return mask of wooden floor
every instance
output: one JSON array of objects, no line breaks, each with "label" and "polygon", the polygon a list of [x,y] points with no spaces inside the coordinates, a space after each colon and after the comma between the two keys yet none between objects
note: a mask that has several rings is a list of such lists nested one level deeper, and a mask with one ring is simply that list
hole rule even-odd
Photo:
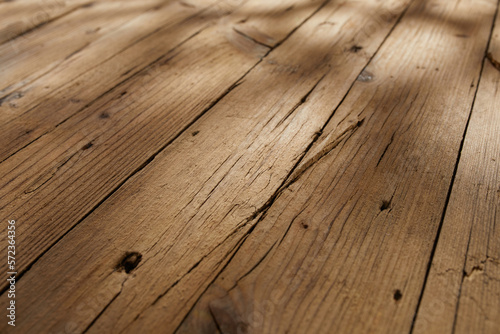
[{"label": "wooden floor", "polygon": [[[500,47],[500,23],[497,0],[4,0],[0,5],[0,193],[2,291],[0,333],[500,333]],[[8,267],[8,231],[15,224],[15,267]],[[15,328],[7,323],[9,301],[15,300]],[[16,271],[15,298],[9,296],[11,285],[6,279]]]}]

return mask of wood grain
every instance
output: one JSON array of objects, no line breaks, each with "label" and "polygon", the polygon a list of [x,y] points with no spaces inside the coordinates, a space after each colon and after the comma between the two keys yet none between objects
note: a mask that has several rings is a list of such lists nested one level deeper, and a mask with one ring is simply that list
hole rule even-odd
[{"label": "wood grain", "polygon": [[[235,13],[229,21],[211,26],[176,49],[165,55],[152,66],[105,95],[90,107],[85,109],[1,164],[2,176],[0,216],[18,218],[20,242],[26,255],[18,261],[18,268],[22,273],[41,254],[97,206],[128,178],[142,168],[192,122],[232,89],[235,83],[260,61],[261,57],[268,52],[269,48],[256,43],[232,30],[233,23],[241,21],[241,14]],[[288,37],[281,31],[275,34],[270,23],[267,33],[279,41]],[[297,14],[305,20],[315,10],[309,1],[310,8]],[[289,32],[293,30],[296,20],[291,20]],[[316,10],[322,4],[318,0]]]},{"label": "wood grain", "polygon": [[[395,24],[408,1],[394,1],[391,8],[374,0],[363,4],[356,1],[331,2],[318,12],[260,62],[212,108],[106,200],[37,261],[18,283],[20,312],[28,318],[18,328],[24,332],[59,331],[69,327],[77,332],[148,331],[160,328],[167,333],[174,330],[211,280],[223,267],[275,193],[346,94],[353,82]],[[54,180],[68,192],[50,203],[61,203],[60,210],[73,214],[75,210],[66,210],[71,202],[82,204],[82,188],[95,199],[98,185],[111,184],[110,172],[139,162],[128,160],[132,151],[151,156],[151,147],[164,145],[173,131],[170,124],[180,129],[182,110],[193,110],[207,96],[216,96],[212,90],[197,98],[191,93],[206,90],[250,61],[267,48],[246,38],[233,30],[233,20],[226,25],[207,29],[178,49],[175,56],[165,63],[166,68],[154,76],[160,83],[144,93],[135,86],[126,87],[125,97],[139,94],[126,109],[111,104],[124,90],[118,90],[107,100],[95,104],[95,111],[58,127],[46,136],[47,141],[33,148],[32,154],[51,146],[51,150],[69,150],[91,141],[92,147],[76,153],[78,158],[56,170],[57,175],[33,191],[38,192]],[[84,139],[69,130],[95,128],[95,121],[104,110],[109,114],[115,134],[103,129],[98,137]],[[143,259],[130,273],[117,269],[129,252],[139,252]],[[357,25],[365,10],[375,14],[371,18],[372,29]],[[34,224],[22,223],[31,213],[17,219],[26,230],[18,235],[36,235],[30,230]],[[108,179],[107,183],[88,180],[89,169]],[[56,232],[60,227],[46,220],[39,228]],[[34,241],[20,243],[32,248],[24,254],[36,253]],[[74,171],[81,175],[74,179],[60,177]],[[36,290],[40,297],[36,302],[30,298]],[[363,50],[351,51],[353,45],[362,46]],[[50,285],[44,283],[42,277],[57,283]],[[85,168],[75,167],[85,161]],[[87,161],[85,155],[95,155]],[[186,67],[194,62],[196,68]],[[140,108],[140,115],[132,112]]]},{"label": "wood grain", "polygon": [[[480,9],[474,1],[434,1],[430,3],[415,2],[346,98],[315,144],[304,158],[279,195],[215,281],[203,295],[177,333],[210,333],[218,331],[232,333],[398,333],[410,332],[431,253],[449,189],[463,134],[472,105],[496,5],[496,1],[484,2]],[[497,182],[498,170],[487,154],[483,161],[495,169],[487,175]],[[412,48],[403,47],[405,36],[412,36]],[[463,332],[481,332],[481,328],[465,327]],[[496,312],[493,295],[490,302],[491,316]],[[453,244],[447,244],[447,251],[454,252]],[[484,324],[484,318],[476,317],[478,324]],[[497,128],[496,122],[488,126],[492,131]],[[468,35],[476,38],[463,38],[455,35]],[[496,182],[490,191],[494,193],[498,186]],[[433,291],[429,295],[429,302],[434,300]],[[439,330],[427,331],[422,332],[447,333]],[[484,240],[485,231],[477,240]]]},{"label": "wood grain", "polygon": [[[140,2],[114,1],[98,2],[89,7],[81,8],[41,28],[14,41],[0,46],[0,61],[2,65],[0,72],[1,85],[0,90],[0,103],[15,103],[23,94],[30,94],[31,86],[23,91],[23,87],[38,79],[45,81],[44,75],[60,66],[65,66],[70,58],[83,50],[95,41],[112,32],[132,19],[139,17],[145,12],[165,2],[160,0],[150,0]],[[9,114],[2,114],[1,120],[6,121]],[[13,110],[19,108],[16,104],[12,109],[2,109],[5,110]],[[109,12],[115,13],[110,17]],[[100,54],[101,58],[107,55]]]},{"label": "wood grain", "polygon": [[[415,325],[415,333],[498,333],[500,326],[500,250],[498,241],[500,237],[499,227],[500,191],[500,116],[499,112],[500,100],[498,93],[500,85],[500,72],[490,60],[486,59],[474,106],[465,137],[457,171],[434,257],[432,263]],[[494,60],[500,56],[500,19],[497,17],[489,51]]]},{"label": "wood grain", "polygon": [[89,0],[51,0],[43,2],[36,0],[18,0],[14,1],[5,1],[0,4],[0,44],[20,37],[21,35],[31,31],[81,8],[89,5],[93,1]]},{"label": "wood grain", "polygon": [[[197,0],[197,6],[186,6],[176,1],[170,1],[134,18],[121,27],[110,32],[66,59],[66,55],[48,48],[47,53],[53,52],[60,56],[56,66],[30,84],[25,85],[21,82],[22,89],[13,91],[3,99],[10,103],[0,105],[1,115],[0,131],[4,134],[0,151],[0,161],[4,160],[27,145],[49,132],[63,122],[95,102],[100,97],[137,74],[146,71],[160,58],[165,55],[227,13],[214,4],[215,0]],[[33,60],[35,67],[39,57],[35,54],[27,60]],[[45,28],[40,34],[57,34],[59,30],[47,32]],[[34,40],[35,47],[39,45],[38,40]]]}]

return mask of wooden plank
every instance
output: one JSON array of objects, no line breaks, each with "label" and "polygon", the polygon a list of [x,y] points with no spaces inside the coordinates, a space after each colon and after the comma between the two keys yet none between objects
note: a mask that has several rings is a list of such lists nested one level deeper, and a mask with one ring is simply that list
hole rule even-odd
[{"label": "wooden plank", "polygon": [[69,1],[63,0],[50,0],[46,1],[36,0],[18,0],[16,1],[5,1],[0,4],[0,44],[19,37],[19,36],[64,16],[78,9],[88,6],[93,1],[89,0],[73,0]]},{"label": "wooden plank", "polygon": [[[332,2],[315,15],[269,55],[207,113],[164,150],[38,260],[18,283],[19,314],[25,314],[27,320],[18,326],[21,331],[56,331],[67,326],[99,333],[113,331],[150,332],[154,330],[173,331],[214,276],[219,272],[236,246],[251,228],[254,217],[258,216],[326,121],[396,21],[408,1],[393,1],[394,8],[374,0],[362,4],[356,1]],[[213,67],[223,61],[232,72],[243,65],[234,44],[249,40],[235,32],[231,21],[226,25],[204,32],[178,50],[180,56],[172,58],[171,69],[191,76],[157,87],[152,94],[166,97],[147,109],[147,95],[141,102],[142,114],[110,116],[119,132],[105,141],[105,146],[97,138],[94,164],[106,159],[104,164],[85,168],[86,173],[110,169],[113,163],[132,164],[124,161],[131,153],[147,150],[167,127],[175,115],[200,103],[190,94],[183,96],[184,86],[208,77],[214,80],[192,88],[191,92],[205,89],[230,74]],[[78,192],[79,184],[95,194],[103,183],[66,179],[63,184],[72,184],[71,192]],[[138,252],[142,257],[138,267],[131,271],[119,270],[127,260],[127,252]],[[73,132],[72,137],[53,137],[33,152],[48,145],[57,145],[78,139]],[[21,242],[26,247],[22,254],[32,254],[35,242]],[[68,136],[74,125],[63,131],[61,126],[46,137],[60,131],[59,136]],[[72,193],[67,193],[57,201],[65,210],[72,206],[62,202]],[[173,77],[172,71],[158,76],[159,83]],[[34,215],[27,214],[17,220],[19,225]],[[367,18],[363,10],[368,6],[374,15]],[[47,228],[48,218],[43,226],[44,231],[55,231],[58,227]],[[195,58],[193,49],[203,51],[201,58]],[[363,18],[371,29],[356,24]],[[195,68],[185,68],[184,62],[191,64],[197,59]],[[133,123],[129,129],[118,122]],[[80,155],[95,154],[93,148]],[[45,278],[55,284],[49,286],[43,283]],[[18,236],[35,234],[26,230]],[[86,119],[76,122],[84,128]],[[207,56],[214,55],[218,61],[214,61]],[[133,128],[141,131],[133,136]],[[103,110],[115,113],[111,107]]]},{"label": "wooden plank", "polygon": [[[98,39],[146,11],[164,3],[160,0],[150,0],[138,2],[133,2],[123,1],[109,1],[97,2],[93,6],[82,8],[60,19],[18,39],[0,46],[0,61],[2,65],[0,72],[0,103],[9,102],[8,94],[17,91],[17,95],[23,94],[22,87],[49,72],[63,63]],[[15,98],[11,95],[11,103],[15,103]],[[6,120],[6,115],[2,115],[2,121]],[[108,13],[113,13],[112,17]]]},{"label": "wooden plank", "polygon": [[[10,103],[3,103],[0,107],[1,112],[0,132],[3,133],[0,149],[0,162],[54,128],[95,101],[99,97],[146,68],[157,59],[176,48],[180,44],[207,27],[210,23],[228,14],[216,6],[212,6],[215,0],[197,0],[197,6],[187,6],[175,1],[138,16],[119,29],[112,31],[70,58],[66,59],[55,68],[20,90],[12,92],[6,99]],[[158,40],[164,41],[158,44]],[[205,12],[209,6],[209,11]]]},{"label": "wooden plank", "polygon": [[[471,108],[497,1],[442,1],[415,2],[341,105],[319,139],[304,158],[279,195],[223,271],[198,302],[177,333],[211,333],[218,329],[224,332],[257,333],[410,333],[428,262],[445,203],[466,122]],[[496,169],[489,177],[496,182],[490,193],[497,204],[498,170],[487,155],[484,162]],[[412,36],[412,46],[408,48],[407,36]],[[440,329],[423,333],[448,333]],[[467,327],[464,333],[480,332]],[[429,295],[429,301],[433,300],[435,289]],[[498,128],[497,124],[491,124],[490,130]],[[447,250],[455,250],[450,242]]]},{"label": "wooden plank", "polygon": [[[242,12],[234,13],[229,20],[212,26],[162,58],[134,78],[117,87],[94,104],[10,158],[0,165],[2,176],[0,217],[16,217],[21,222],[18,227],[21,242],[27,255],[18,261],[18,269],[21,273],[41,254],[119,186],[178,135],[181,131],[231,89],[234,83],[256,64],[269,49],[253,42],[233,30],[234,23],[241,21],[242,13],[248,16],[242,7]],[[320,7],[321,2],[317,1],[314,8],[312,1],[308,3],[310,7],[295,14],[304,20]],[[282,30],[275,33],[271,20],[267,26],[267,34],[279,41],[287,37]],[[296,16],[290,23],[289,32],[296,26]],[[217,15],[221,9],[215,7],[216,13],[206,15]],[[168,44],[168,40],[163,39],[163,43]],[[41,229],[48,232],[39,233]]]},{"label": "wooden plank", "polygon": [[486,59],[476,99],[465,138],[455,179],[427,281],[415,325],[414,333],[498,333],[500,326],[500,247],[499,215],[500,203],[500,115],[499,111],[500,67],[495,60],[500,58],[500,19],[498,15],[490,47],[490,61]]}]

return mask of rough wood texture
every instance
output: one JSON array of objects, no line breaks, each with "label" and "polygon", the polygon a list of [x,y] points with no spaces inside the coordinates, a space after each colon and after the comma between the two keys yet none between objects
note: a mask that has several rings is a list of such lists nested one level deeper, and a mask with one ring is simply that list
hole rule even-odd
[{"label": "rough wood texture", "polygon": [[[11,114],[20,113],[16,100],[21,99],[21,95],[32,94],[33,85],[23,88],[37,79],[44,82],[46,87],[50,85],[45,75],[51,72],[62,72],[54,70],[61,66],[65,71],[69,59],[108,34],[116,30],[132,19],[142,17],[141,13],[165,3],[161,0],[149,0],[127,5],[122,1],[100,2],[73,12],[58,20],[23,37],[0,46],[0,61],[2,65],[0,75],[2,79],[0,89],[0,100],[1,104],[10,102],[12,109],[1,109],[10,113],[3,112],[1,120],[6,121]],[[95,62],[90,62],[80,62],[80,67],[85,64],[95,66]],[[98,53],[101,58],[106,55]],[[59,80],[70,80],[66,77]],[[62,36],[61,31],[66,31]],[[80,68],[84,72],[86,68]],[[49,88],[45,88],[47,94]],[[112,12],[113,16],[108,15]]]},{"label": "rough wood texture", "polygon": [[485,59],[484,67],[476,99],[463,145],[459,163],[433,261],[425,288],[415,327],[415,333],[498,333],[500,329],[500,240],[500,147],[500,97],[498,93],[500,86],[500,69],[495,64],[500,54],[500,20],[498,16],[489,51],[489,59]]},{"label": "rough wood texture", "polygon": [[93,2],[90,0],[49,0],[45,1],[31,0],[4,1],[0,4],[0,44],[18,38],[27,33],[37,28],[66,15],[78,9],[87,7]]},{"label": "rough wood texture", "polygon": [[[56,65],[51,67],[41,75],[35,77],[31,83],[22,81],[4,89],[10,93],[3,98],[4,102],[0,107],[2,112],[0,130],[4,135],[2,139],[4,143],[0,149],[0,161],[4,160],[61,124],[131,78],[145,72],[152,72],[152,65],[191,37],[207,27],[209,23],[227,14],[218,7],[210,6],[214,4],[214,0],[200,0],[197,6],[192,7],[183,5],[176,1],[165,2],[160,0],[155,2],[165,4],[136,17],[125,24],[89,44],[85,44],[83,49],[71,50],[70,56],[58,49],[56,53],[63,57]],[[36,62],[32,66],[22,65],[31,69],[40,62],[38,54],[31,55],[29,43],[17,57],[28,57],[28,61]],[[58,30],[51,30],[52,26],[47,26],[35,33],[43,36],[57,34]],[[100,25],[90,24],[90,29],[96,30]],[[39,46],[38,38],[31,43]],[[12,43],[8,43],[4,47],[7,51]],[[95,11],[87,15],[95,16]],[[63,51],[68,46],[63,43]]]},{"label": "rough wood texture", "polygon": [[[19,259],[19,271],[24,270],[41,254],[129,177],[143,167],[145,163],[173,140],[181,131],[232,89],[235,83],[260,61],[260,57],[268,52],[269,48],[253,42],[232,29],[233,23],[241,20],[241,14],[236,13],[228,21],[209,27],[162,57],[154,64],[104,95],[89,107],[79,112],[4,162],[0,167],[4,176],[0,194],[4,199],[0,212],[1,217],[19,217],[19,237],[27,256]],[[283,32],[275,34],[270,24],[268,35],[274,35],[278,41],[287,37]],[[314,11],[314,7],[298,14],[304,19]],[[294,27],[295,21],[290,21],[289,33]],[[316,9],[322,4],[318,0]],[[42,229],[48,232],[36,233]],[[177,103],[170,103],[175,98]]]},{"label": "rough wood texture", "polygon": [[[500,328],[496,212],[500,199],[498,162],[500,149],[497,85],[500,79],[497,32],[493,33],[498,0],[146,0],[104,0],[60,14],[0,45],[0,103],[0,218],[17,220],[17,332],[28,333],[444,333],[494,332]],[[29,16],[38,0],[19,0],[0,4],[0,19],[18,5]],[[8,283],[4,280],[0,305],[6,305]],[[9,332],[7,321],[0,321],[0,333]],[[0,242],[0,250],[6,254],[8,243]],[[6,262],[0,262],[0,271],[7,272]]]},{"label": "rough wood texture", "polygon": [[[443,0],[432,2],[436,7],[415,2],[381,50],[365,71],[375,78],[367,82],[357,82],[318,140],[289,180],[297,180],[286,187],[218,278],[200,300],[178,332],[189,333],[200,328],[209,333],[218,328],[225,332],[274,333],[331,333],[340,328],[346,333],[404,333],[410,331],[433,243],[443,210],[463,132],[472,103],[495,8],[494,1],[479,9],[470,1],[458,4]],[[476,18],[459,29],[451,25],[456,19],[469,16]],[[399,47],[405,36],[413,35],[413,49]],[[459,39],[456,34],[477,36],[473,39]],[[430,32],[428,19],[433,23]]]},{"label": "rough wood texture", "polygon": [[[203,274],[211,276],[219,272],[232,249],[251,227],[251,222],[279,186],[330,115],[396,21],[396,14],[381,22],[378,29],[367,31],[361,26],[346,34],[338,34],[344,25],[352,26],[363,16],[359,12],[360,3],[348,2],[343,4],[331,4],[317,14],[248,74],[238,85],[207,114],[156,157],[142,172],[137,174],[101,206],[102,210],[95,211],[64,238],[29,270],[20,282],[29,298],[29,289],[43,290],[63,303],[52,306],[63,309],[85,308],[85,312],[49,317],[42,316],[51,308],[40,309],[37,303],[26,304],[25,314],[30,314],[31,321],[20,325],[22,329],[36,328],[56,330],[70,322],[83,329],[106,307],[105,312],[92,327],[99,333],[114,328],[123,329],[182,277]],[[221,27],[215,27],[182,46],[188,50],[171,59],[173,71],[193,62],[192,57],[203,57],[213,72],[202,72],[204,78],[218,78],[209,55],[217,57],[236,52],[249,61],[255,59],[254,55],[235,50],[234,42],[242,41],[239,34],[231,34],[228,43]],[[134,275],[146,275],[151,281],[151,292],[143,298],[134,298],[136,286],[141,280],[131,280],[122,272],[115,272],[114,268],[126,251],[137,251],[143,255],[143,261]],[[144,108],[140,117],[131,112],[130,119],[143,118],[150,138],[156,138],[153,128],[162,129],[182,110],[190,110],[192,106],[175,109],[177,114],[165,114],[165,108]],[[167,328],[174,329],[209,281],[201,281],[199,286],[193,285],[184,304],[170,304],[170,316],[157,318]],[[59,147],[65,142],[69,147],[82,147],[87,143],[73,134],[82,145],[78,146],[64,137],[58,140],[55,134],[69,136],[68,131],[61,126],[46,137],[51,139],[34,149],[33,153],[50,144]],[[122,150],[100,144],[96,139],[93,146],[78,155],[96,154],[107,157],[104,164],[112,164],[120,160],[109,155]],[[60,266],[61,286],[41,289],[38,271],[52,270]],[[184,88],[175,89],[178,83],[199,82],[200,76],[188,81],[184,78],[149,94],[161,95],[161,90],[178,98]],[[151,141],[129,140],[123,155],[130,156],[130,150],[141,152],[145,149],[134,145],[152,145]],[[195,53],[190,51],[204,41],[210,41],[220,52]],[[191,280],[184,280],[169,292],[175,296]],[[142,103],[159,103],[145,97],[129,107],[134,111]],[[365,48],[363,52],[348,51],[359,41]],[[53,253],[65,255],[40,266],[42,259],[53,259]],[[139,200],[151,194],[156,198],[146,205]],[[24,242],[33,254],[40,244]],[[190,90],[184,103],[197,103]],[[163,305],[173,298],[169,295],[159,299],[158,305]],[[97,290],[94,282],[111,274]],[[237,59],[235,54],[224,63],[231,69],[237,67],[228,60]],[[76,119],[72,129],[76,124],[85,126],[85,119]],[[89,193],[95,198],[95,187],[86,186]],[[124,114],[116,122],[130,123]],[[105,140],[114,145],[123,145],[120,140]],[[112,108],[107,107],[111,120],[116,118]],[[128,207],[115,205],[116,201],[130,203]],[[375,1],[370,3],[374,10],[382,6]],[[396,9],[401,13],[404,2],[400,0]],[[96,263],[87,259],[99,253]],[[85,306],[94,302],[99,304],[94,309]],[[172,78],[168,70],[158,74]],[[332,19],[339,25],[322,24]],[[99,119],[100,112],[92,112],[94,119]],[[118,224],[100,223],[111,220],[110,216]],[[111,169],[103,167],[93,167],[95,171]],[[61,195],[60,202],[73,194]],[[145,328],[139,317],[136,325]],[[201,238],[210,231],[214,231],[212,236]],[[79,172],[88,174],[88,166]],[[186,75],[193,76],[193,71],[185,71]],[[327,101],[316,103],[321,96]],[[77,278],[82,275],[88,278],[82,281]],[[71,246],[72,252],[61,250]],[[312,90],[317,90],[315,95],[308,96]],[[75,250],[74,240],[80,240]],[[115,124],[113,128],[118,132],[120,127]],[[35,235],[26,231],[18,234]],[[69,290],[73,297],[66,299]],[[52,178],[59,184],[61,178]],[[215,152],[207,156],[203,152]],[[93,240],[96,244],[83,242]],[[331,43],[322,43],[327,38]]]}]

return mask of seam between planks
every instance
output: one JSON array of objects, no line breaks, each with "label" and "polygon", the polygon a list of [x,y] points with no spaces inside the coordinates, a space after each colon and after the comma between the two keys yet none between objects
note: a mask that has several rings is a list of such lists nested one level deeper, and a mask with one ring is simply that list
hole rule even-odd
[{"label": "seam between planks", "polygon": [[[170,22],[166,22],[165,24],[158,27],[152,31],[142,36],[140,36],[134,41],[106,59],[88,69],[87,72],[92,70],[127,50],[137,44],[164,29]],[[201,15],[205,12],[222,2],[225,0],[220,0],[212,4],[185,18],[172,27],[181,25]],[[6,99],[20,89],[41,78],[57,68],[60,64],[57,65],[57,66],[42,74],[40,76],[21,86],[16,91],[7,94],[1,97],[0,101]],[[243,2],[231,11],[224,14],[220,17],[228,16],[237,11],[248,0],[244,0]],[[75,81],[86,73],[82,73],[71,80],[62,84],[59,88]],[[37,104],[16,117],[8,122],[9,123],[37,107]],[[110,34],[126,25],[126,22],[112,31],[96,40],[94,42]],[[96,100],[102,96],[100,96],[93,100],[83,108],[78,111],[78,113]],[[142,12],[138,17],[156,7],[154,6]],[[208,21],[205,27],[198,32],[200,32],[214,22]],[[151,65],[151,64],[135,72],[133,76]],[[77,50],[74,53],[67,57],[68,58],[77,53]],[[114,86],[113,88],[121,84],[121,82]],[[160,8],[164,6],[166,5],[160,5]],[[174,47],[177,48],[180,44]],[[82,7],[86,7],[83,4]],[[61,123],[65,121],[64,119]]]},{"label": "seam between planks", "polygon": [[[53,130],[62,125],[77,115],[84,110],[90,107],[95,103],[122,85],[132,80],[136,79],[136,77],[148,69],[154,67],[157,63],[165,60],[169,60],[176,55],[172,55],[176,50],[209,27],[205,26],[199,30],[194,33],[168,51],[167,53],[161,56],[139,70],[131,76],[124,79],[95,98],[73,114],[53,126],[53,128],[30,141],[2,160],[1,159],[0,164],[7,160],[38,140],[47,135],[51,133]],[[31,111],[39,105],[36,105],[25,112],[20,116]],[[125,48],[118,53],[109,58],[108,60],[114,57],[128,48]],[[81,76],[79,76],[68,82],[68,84],[78,79]],[[165,57],[169,56],[171,57],[167,58]],[[14,121],[15,119],[11,120]]]},{"label": "seam between planks", "polygon": [[89,6],[89,4],[93,4],[93,1],[89,1],[68,11],[49,19],[46,21],[39,23],[32,27],[10,38],[0,43],[0,45],[13,41],[26,35],[46,25],[66,16],[82,8],[85,8]]},{"label": "seam between planks", "polygon": [[[267,57],[270,53],[281,45],[301,27],[330,2],[332,0],[326,0],[312,13],[307,17],[280,41],[275,46],[270,48],[266,54],[260,59],[223,94],[184,128],[178,134],[151,157],[139,168],[119,185],[75,225],[62,236],[32,263],[27,270],[19,275],[19,279],[37,261],[66,235],[95,210],[127,181],[154,160],[155,157],[159,154],[216,105],[220,101],[241,83],[245,77]],[[242,221],[246,222],[237,229],[238,230],[257,217],[262,214],[257,223],[253,225],[237,243],[235,249],[228,252],[228,254],[234,253],[223,267],[207,287],[213,282],[226,267],[235,254],[236,254],[248,236],[262,219],[265,215],[267,211],[284,189],[283,186],[310,148],[319,137],[319,134],[317,134],[297,163],[285,178],[279,188],[262,207],[258,209],[250,216]],[[153,305],[165,295],[172,287],[176,285],[188,274],[201,263],[205,256],[192,267],[178,280],[168,287],[164,293],[160,294],[150,306],[146,307],[146,309]],[[323,75],[319,80],[305,96],[306,97],[312,93],[312,92],[323,79],[327,75]],[[92,320],[92,324],[87,327],[86,330],[87,332],[98,319],[103,312],[101,312],[97,317]],[[186,317],[192,309],[190,308],[186,313]],[[142,311],[134,320],[138,319],[142,313]],[[236,232],[236,231],[225,239],[226,240]],[[180,327],[185,318],[179,324]],[[326,122],[322,129],[325,127],[328,122]]]},{"label": "seam between planks", "polygon": [[[177,332],[180,327],[184,322],[190,313],[196,306],[198,302],[209,288],[226,268],[243,245],[245,241],[261,221],[265,218],[268,211],[283,192],[295,182],[299,179],[302,174],[308,169],[331,151],[331,149],[307,167],[303,169],[301,173],[289,180],[304,158],[319,138],[337,111],[343,103],[355,84],[359,75],[368,67],[381,48],[393,32],[397,25],[399,24],[414,0],[411,0],[391,28],[376,50],[356,77],[339,103],[334,109],[329,117],[320,130],[316,134],[311,142],[301,155],[301,156],[285,178],[280,186],[276,191],[263,206],[254,212],[255,213],[246,219],[247,223],[256,218],[260,215],[257,221],[241,238],[238,242],[239,244],[234,252],[220,271],[209,283],[193,305],[186,313],[186,314],[173,333]],[[261,263],[264,259],[269,254],[276,244],[275,242],[271,247],[252,269],[244,274],[243,276],[247,275]],[[319,83],[327,75],[324,75],[313,87],[317,87]],[[213,319],[217,327],[219,326],[215,318]],[[306,97],[312,93],[312,90],[306,94]],[[322,6],[326,5],[330,0],[327,0]],[[345,140],[345,136],[340,136]],[[241,277],[235,281],[240,281]],[[297,109],[300,105],[295,107]],[[362,124],[357,123],[358,126]]]},{"label": "seam between planks", "polygon": [[[110,31],[105,35],[103,35],[70,54],[63,59],[55,66],[26,83],[19,86],[16,90],[1,97],[0,102],[7,99],[12,95],[17,93],[18,91],[45,76],[58,68],[65,61],[81,51],[91,44],[120,29],[129,22],[125,22],[119,25],[114,29]],[[164,24],[143,36],[138,37],[138,39],[133,42],[114,54],[98,63],[98,64],[88,69],[87,72],[92,70],[109,60],[120,54],[149,36],[156,33],[165,27],[168,23]],[[212,6],[209,6],[179,22],[181,24],[204,12],[206,10]],[[40,104],[37,104],[6,123],[7,124],[36,108]],[[62,16],[68,15],[79,9],[88,7],[88,3],[75,8]],[[76,80],[85,73],[82,73],[71,80],[62,84],[58,89]],[[137,17],[150,11],[156,6],[152,6],[140,13]],[[41,24],[44,25],[52,22],[52,21]],[[78,112],[84,109],[86,106],[78,111]],[[5,90],[12,86],[8,86]],[[27,32],[22,35],[29,33]]]},{"label": "seam between planks", "polygon": [[[136,169],[125,178],[100,201],[53,243],[48,247],[22,271],[18,275],[18,281],[29,271],[36,262],[40,259],[58,243],[77,226],[95,211],[101,205],[124,185],[128,181],[152,162],[156,156],[162,152],[188,129],[215,106],[219,102],[233,90],[241,84],[244,78],[270,54],[274,50],[282,44],[297,30],[325,6],[331,0],[326,0],[311,14],[306,18],[273,47],[246,72],[239,78],[222,94],[183,128],[169,141],[147,159]],[[208,27],[208,25],[195,33],[179,44],[173,49],[150,64],[143,69],[137,72],[134,76],[153,65],[157,62],[162,60],[166,56],[170,54],[183,44],[200,33]],[[129,77],[89,103],[79,111],[83,110],[95,102],[101,97],[107,94],[118,86],[134,77]],[[71,116],[55,126],[56,128],[71,118]],[[253,219],[262,211],[259,210],[252,215]],[[3,288],[0,292],[1,296],[6,292],[7,288]],[[48,132],[36,139],[36,140],[48,134]],[[200,12],[186,19],[189,20]],[[231,15],[231,12],[223,16]],[[24,148],[30,144],[28,144],[23,147]],[[16,153],[13,153],[10,157]]]},{"label": "seam between planks", "polygon": [[[172,48],[163,55],[149,64],[141,68],[129,77],[121,81],[102,94],[90,101],[83,107],[67,118],[56,124],[53,129],[46,132],[37,137],[5,159],[0,162],[1,163],[10,157],[53,130],[56,127],[64,123],[83,110],[87,108],[111,91],[129,80],[133,78],[146,69],[152,66],[162,58],[181,46],[189,40],[209,27],[214,22],[208,21],[205,25],[192,35]],[[144,40],[164,29],[170,23],[168,22],[148,33],[138,38],[114,54],[88,69],[86,72],[91,71],[100,66],[104,63],[112,59]],[[173,27],[181,25],[189,21],[194,19],[224,0],[221,0],[187,17],[173,26]],[[18,90],[32,83],[55,70],[61,64],[59,64],[48,71],[35,78],[29,82],[19,87]],[[32,111],[40,105],[40,102],[7,122],[7,124],[12,122],[24,115]],[[81,73],[69,81],[64,83],[56,89],[59,90],[77,80],[86,73]],[[4,101],[17,92],[17,90],[1,97],[0,102]],[[242,4],[234,9],[234,10],[223,15],[221,17],[229,16],[236,11],[247,1],[245,0]],[[109,34],[119,29],[125,25],[126,23],[108,33]],[[69,58],[83,49],[84,48],[76,51],[67,58]],[[141,15],[149,11],[152,7],[151,8],[141,13]],[[139,66],[135,66],[131,71],[137,68]]]},{"label": "seam between planks", "polygon": [[[479,89],[484,69],[485,62],[489,60],[488,53],[490,46],[500,5],[500,0],[497,1],[497,5],[493,20],[482,63],[472,103],[458,152],[456,161],[447,196],[439,226],[435,237],[433,246],[428,263],[424,280],[409,334],[413,334],[415,328],[416,320],[418,315],[428,279],[441,233],[442,228],[450,200],[458,169],[465,140]],[[463,280],[465,276],[465,269],[464,270],[463,271],[461,284],[458,292],[457,299],[456,309],[454,317],[452,333],[455,333],[455,329]],[[473,227],[471,224],[471,230],[469,234],[469,240],[467,246],[467,251],[465,252],[464,267],[465,268],[467,256],[470,242],[471,232]]]}]

